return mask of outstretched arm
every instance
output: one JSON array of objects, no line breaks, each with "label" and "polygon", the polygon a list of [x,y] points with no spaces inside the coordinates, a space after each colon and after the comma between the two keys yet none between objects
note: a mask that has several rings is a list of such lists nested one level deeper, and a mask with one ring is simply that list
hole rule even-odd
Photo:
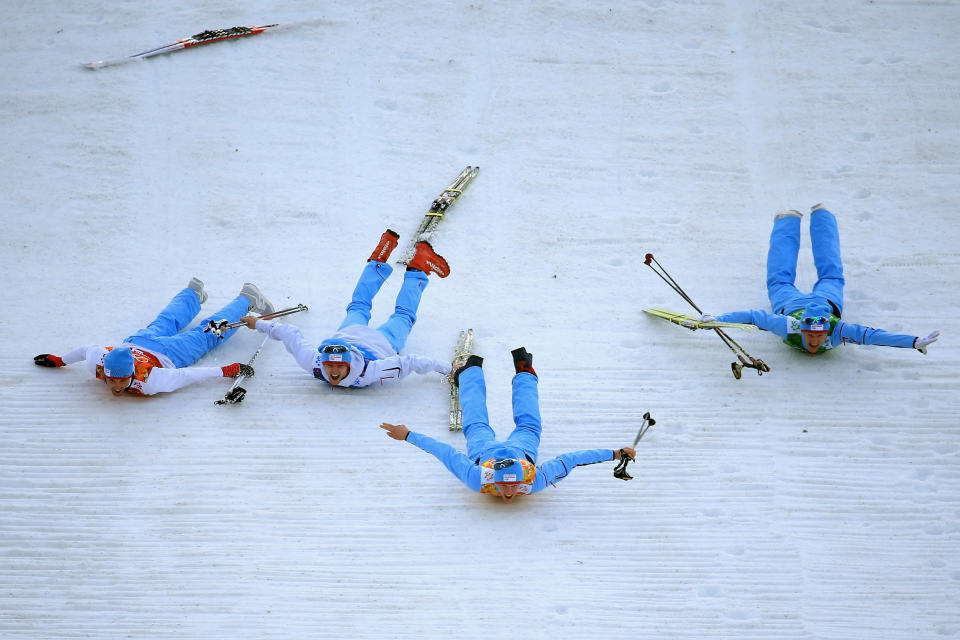
[{"label": "outstretched arm", "polygon": [[890,333],[886,331],[856,324],[843,322],[837,327],[841,343],[886,346],[908,348],[915,348],[925,354],[927,346],[938,339],[939,331],[934,332],[923,338],[911,335]]},{"label": "outstretched arm", "polygon": [[317,346],[306,341],[298,328],[289,324],[260,320],[252,316],[246,316],[241,319],[249,328],[252,322],[257,331],[267,334],[271,338],[282,342],[287,350],[294,358],[300,367],[309,373],[313,373],[317,351]]},{"label": "outstretched arm", "polygon": [[[101,362],[106,351],[101,345],[88,345],[73,349],[64,355],[60,360],[61,364],[54,366],[64,366],[75,363],[85,361],[86,367],[91,373],[95,374],[97,365]],[[40,354],[43,355],[51,355],[49,354]],[[37,359],[34,360],[38,364]],[[55,358],[57,356],[50,356]]]},{"label": "outstretched arm", "polygon": [[405,440],[427,452],[435,456],[447,469],[467,486],[475,491],[480,491],[480,472],[478,467],[465,455],[445,443],[440,442],[423,434],[409,430],[405,425],[395,425],[383,422],[379,427],[387,431],[387,435],[396,440]]},{"label": "outstretched arm", "polygon": [[763,330],[769,331],[786,340],[788,333],[788,317],[776,314],[772,314],[762,310],[744,310],[725,313],[715,317],[717,321],[739,323],[752,324]]},{"label": "outstretched arm", "polygon": [[397,355],[369,362],[365,373],[363,374],[364,386],[379,383],[381,386],[398,382],[410,374],[415,373],[423,375],[434,372],[449,376],[451,369],[451,363],[438,361],[423,357],[412,355]]},{"label": "outstretched arm", "polygon": [[[620,459],[619,450],[603,449],[592,449],[566,453],[546,462],[540,466],[545,481],[554,484],[568,475],[575,467]],[[623,447],[623,450],[635,456],[635,450],[631,447]]]},{"label": "outstretched arm", "polygon": [[151,370],[141,390],[144,395],[153,395],[159,393],[171,392],[200,381],[215,378],[229,377],[227,367],[200,367],[166,368],[156,367]]}]

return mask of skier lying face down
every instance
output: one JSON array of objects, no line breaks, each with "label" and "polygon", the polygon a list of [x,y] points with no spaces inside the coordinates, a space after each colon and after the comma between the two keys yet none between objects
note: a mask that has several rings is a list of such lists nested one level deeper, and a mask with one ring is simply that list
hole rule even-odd
[{"label": "skier lying face down", "polygon": [[336,386],[350,374],[350,365],[347,363],[341,363],[325,361],[322,365],[324,370],[325,376],[331,385]]},{"label": "skier lying face down", "polygon": [[427,436],[410,430],[404,425],[384,423],[379,426],[394,440],[406,440],[438,458],[443,465],[467,486],[475,491],[497,496],[509,503],[519,496],[537,492],[563,479],[576,467],[611,460],[619,460],[622,454],[635,455],[634,448],[584,450],[564,454],[541,465],[536,464],[541,433],[541,423],[538,401],[538,378],[532,366],[532,356],[522,347],[513,351],[516,374],[513,380],[513,411],[516,428],[504,442],[497,441],[487,418],[485,383],[481,366],[482,358],[471,354],[464,366],[456,372],[454,380],[458,384],[463,417],[463,431],[467,441],[467,455],[462,454],[452,447]]},{"label": "skier lying face down", "polygon": [[298,328],[292,325],[260,320],[253,315],[242,318],[247,327],[267,334],[272,338],[283,342],[287,350],[301,367],[317,379],[337,387],[362,387],[395,383],[412,373],[422,374],[437,373],[450,375],[451,363],[413,355],[399,355],[416,320],[421,297],[431,272],[445,278],[449,273],[448,264],[425,242],[417,242],[415,255],[409,262],[393,313],[387,321],[376,329],[369,327],[373,299],[393,270],[385,261],[398,243],[398,235],[390,229],[383,233],[377,246],[366,263],[347,309],[346,316],[333,336],[319,344],[307,342]]},{"label": "skier lying face down", "polygon": [[103,380],[113,396],[118,397],[125,394],[146,395],[173,391],[203,379],[253,374],[252,368],[245,364],[235,363],[222,367],[190,367],[195,361],[230,337],[236,330],[224,332],[222,337],[202,331],[211,320],[235,322],[247,312],[270,313],[274,308],[254,284],[246,283],[238,296],[218,312],[188,331],[182,331],[200,311],[201,304],[208,298],[202,281],[194,277],[188,285],[176,295],[154,321],[116,346],[90,345],[76,348],[61,357],[51,354],[40,354],[33,359],[36,365],[47,367],[60,367],[84,360],[88,369],[97,379]]},{"label": "skier lying face down", "polygon": [[844,279],[836,217],[821,204],[811,206],[810,231],[813,256],[819,278],[810,294],[801,293],[795,286],[796,270],[800,241],[802,214],[794,210],[776,214],[770,238],[767,261],[767,286],[772,314],[761,310],[736,311],[716,316],[705,314],[700,319],[750,324],[779,335],[788,346],[815,355],[839,347],[846,343],[914,348],[926,355],[928,346],[939,338],[939,329],[923,337],[894,333],[842,321]]}]

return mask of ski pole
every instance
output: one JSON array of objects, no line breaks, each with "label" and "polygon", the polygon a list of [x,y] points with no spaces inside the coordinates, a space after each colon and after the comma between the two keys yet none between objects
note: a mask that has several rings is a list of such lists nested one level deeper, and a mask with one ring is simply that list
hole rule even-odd
[{"label": "ski pole", "polygon": [[[634,478],[627,471],[627,467],[629,463],[635,459],[629,454],[621,450],[621,457],[619,463],[614,469],[613,473],[614,477],[627,481]],[[649,412],[643,413],[643,421],[632,446],[635,447],[641,439],[651,427],[655,425],[656,421],[651,417]]]},{"label": "ski pole", "polygon": [[[741,378],[743,368],[751,368],[757,370],[758,376],[770,371],[769,365],[759,359],[754,358],[749,354],[721,328],[717,327],[712,329],[733,353],[738,358],[739,362],[731,362],[731,369],[736,380]],[[697,306],[689,296],[655,258],[652,253],[647,253],[645,257],[645,264],[650,268],[699,313],[703,314],[702,310]]]},{"label": "ski pole", "polygon": [[[246,325],[241,321],[230,323],[226,319],[216,320],[211,319],[203,330],[205,332],[212,332],[222,339],[223,332],[234,328]],[[308,306],[301,304],[296,305],[298,306],[285,309],[261,316],[259,319],[268,320],[281,317],[308,310]]]},{"label": "ski pole", "polygon": [[220,405],[228,403],[235,404],[242,402],[246,393],[246,389],[240,386],[241,383],[245,378],[254,376],[252,365],[270,338],[268,334],[263,340],[248,362],[247,365],[250,371],[249,375],[242,373],[237,377],[233,384],[222,399],[215,401],[215,404]]}]

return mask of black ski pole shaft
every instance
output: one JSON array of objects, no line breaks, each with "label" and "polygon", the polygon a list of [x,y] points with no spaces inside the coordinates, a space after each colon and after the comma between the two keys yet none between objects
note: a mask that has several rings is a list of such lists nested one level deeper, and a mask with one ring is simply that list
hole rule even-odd
[{"label": "black ski pole shaft", "polygon": [[[735,341],[724,331],[719,326],[712,329],[741,362],[730,363],[735,378],[739,379],[743,367],[756,369],[759,375],[770,370],[768,365],[761,360],[755,359],[746,352],[744,348]],[[690,297],[656,259],[651,252],[645,255],[645,263],[652,270],[699,313],[703,313]]]},{"label": "black ski pole shaft", "polygon": [[[702,313],[701,309],[695,304],[689,296],[670,275],[655,258],[652,253],[647,253],[645,257],[645,264],[647,265],[699,313]],[[656,263],[656,268],[652,265]]]}]

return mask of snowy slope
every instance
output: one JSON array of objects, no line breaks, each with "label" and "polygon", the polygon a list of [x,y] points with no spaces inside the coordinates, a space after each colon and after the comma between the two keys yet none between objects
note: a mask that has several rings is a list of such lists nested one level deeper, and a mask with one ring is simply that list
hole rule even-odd
[{"label": "snowy slope", "polygon": [[[0,638],[482,637],[511,631],[535,637],[934,638],[960,635],[960,402],[955,391],[960,352],[951,324],[960,277],[958,82],[960,1],[929,2],[539,1],[524,3],[199,2],[193,8],[104,0],[68,5],[40,0],[7,11],[0,46],[1,271],[8,303],[0,359]],[[38,369],[31,356],[91,343],[113,344],[144,325],[194,274],[206,280],[212,313],[250,279],[281,305],[306,303],[311,311],[289,319],[318,342],[335,329],[364,260],[387,225],[408,239],[432,197],[467,163],[483,167],[435,242],[454,273],[430,284],[406,352],[447,358],[460,328],[474,327],[487,378],[490,415],[504,437],[510,428],[510,349],[523,344],[535,355],[545,427],[540,458],[582,448],[630,444],[644,410],[659,421],[640,445],[632,483],[613,479],[611,464],[580,468],[555,488],[508,505],[469,492],[429,455],[383,435],[380,421],[399,422],[462,448],[463,437],[446,431],[446,387],[438,378],[416,377],[393,389],[344,392],[319,386],[275,343],[264,351],[243,405],[214,407],[230,383],[212,381],[155,399],[113,398],[78,367]],[[793,353],[767,333],[735,334],[772,372],[732,379],[729,353],[713,335],[685,331],[640,313],[647,306],[688,309],[642,262],[649,250],[708,312],[766,307],[763,264],[773,213],[824,201],[839,217],[847,277],[845,319],[908,334],[945,330],[926,358],[915,351],[851,346],[819,359]],[[80,63],[122,56],[210,28],[273,22],[288,29],[91,72]],[[247,359],[260,340],[245,330],[199,363],[211,366]],[[381,292],[373,321],[387,318],[400,274]],[[808,288],[815,278],[806,237],[801,250],[799,285]]]}]

